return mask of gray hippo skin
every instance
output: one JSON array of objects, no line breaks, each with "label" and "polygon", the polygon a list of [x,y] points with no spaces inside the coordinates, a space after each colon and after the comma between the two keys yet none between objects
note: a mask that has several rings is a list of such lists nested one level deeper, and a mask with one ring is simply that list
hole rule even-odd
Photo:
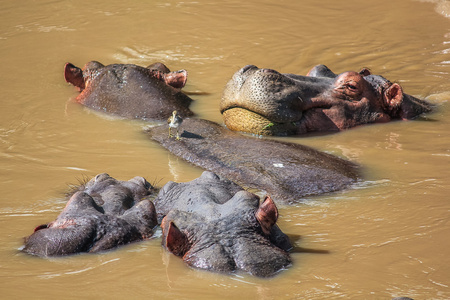
[{"label": "gray hippo skin", "polygon": [[341,190],[356,182],[360,175],[359,167],[353,163],[302,145],[266,139],[262,139],[246,136],[229,130],[213,122],[199,119],[187,119],[182,122],[180,133],[182,132],[180,140],[168,138],[168,125],[147,128],[147,134],[176,156],[180,157],[202,168],[213,172],[244,186],[265,191],[272,196],[276,203],[289,203],[298,201],[301,197]]},{"label": "gray hippo skin", "polygon": [[92,109],[117,116],[133,119],[156,120],[166,120],[175,109],[183,117],[194,115],[188,108],[192,100],[180,91],[187,81],[187,72],[183,70],[172,72],[162,63],[156,63],[146,68],[130,64],[113,64],[105,66],[99,62],[90,61],[81,69],[70,63],[65,64],[64,75],[66,81],[74,85],[81,92],[76,101]]},{"label": "gray hippo skin", "polygon": [[136,177],[128,181],[119,181],[104,173],[98,175],[85,184],[76,189],[65,207],[56,220],[47,224],[38,226],[33,234],[26,238],[23,251],[29,254],[45,257],[50,256],[60,256],[84,252],[92,253],[111,249],[118,246],[152,237],[153,229],[157,224],[156,212],[153,203],[146,198],[154,192],[153,188],[143,177]]},{"label": "gray hippo skin", "polygon": [[368,69],[363,69],[359,72],[345,72],[338,75],[332,72],[328,67],[321,65],[315,67],[305,76],[290,74],[282,74],[272,69],[261,69],[253,65],[248,65],[235,73],[224,89],[220,107],[226,125],[229,129],[257,134],[274,135],[291,135],[322,131],[338,131],[364,124],[386,122],[396,119],[411,119],[422,113],[430,111],[431,105],[424,101],[403,93],[401,86],[391,82],[379,75],[372,75]]},{"label": "gray hippo skin", "polygon": [[172,253],[183,258],[188,265],[196,268],[225,273],[243,271],[259,277],[270,277],[292,264],[287,250],[292,248],[288,238],[276,225],[278,214],[277,207],[268,195],[260,205],[258,196],[244,190],[235,184],[212,173],[206,171],[198,178],[190,182],[184,183],[169,182],[161,190],[154,202],[158,212],[159,218],[163,217],[161,225],[162,231],[162,243],[165,248]]}]

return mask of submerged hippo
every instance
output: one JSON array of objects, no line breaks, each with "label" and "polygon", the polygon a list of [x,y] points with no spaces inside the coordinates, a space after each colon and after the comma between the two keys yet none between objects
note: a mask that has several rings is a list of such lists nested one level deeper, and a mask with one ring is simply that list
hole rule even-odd
[{"label": "submerged hippo", "polygon": [[34,233],[25,239],[25,244],[23,251],[30,254],[40,256],[59,256],[85,252],[92,253],[111,249],[118,246],[152,237],[153,229],[157,224],[157,218],[153,203],[146,198],[154,192],[153,188],[143,177],[136,177],[128,181],[119,181],[106,174],[100,174],[77,189],[70,198],[66,206],[55,221],[37,227]]},{"label": "submerged hippo", "polygon": [[183,70],[172,72],[162,63],[156,63],[146,68],[130,64],[113,64],[105,66],[99,62],[90,61],[81,69],[70,63],[65,64],[64,74],[65,80],[75,86],[82,93],[75,99],[80,103],[92,109],[118,116],[135,119],[156,120],[166,120],[175,109],[183,117],[194,115],[189,109],[192,99],[181,92],[181,88],[185,86],[187,78],[187,72]]},{"label": "submerged hippo", "polygon": [[267,196],[261,204],[258,196],[244,190],[235,184],[210,172],[204,172],[200,177],[190,182],[184,183],[169,182],[161,190],[154,202],[159,216],[162,220],[162,243],[165,248],[172,253],[183,258],[186,263],[195,268],[227,273],[237,271],[243,271],[259,277],[269,277],[292,264],[288,251],[292,247],[287,236],[275,225],[278,215],[277,208],[271,198]]},{"label": "submerged hippo", "polygon": [[148,128],[147,133],[151,139],[155,140],[172,153],[200,167],[213,172],[247,187],[259,189],[267,192],[279,203],[290,203],[298,201],[301,197],[335,191],[343,189],[356,182],[360,176],[360,167],[353,163],[302,145],[247,136],[231,131],[216,123],[200,119],[187,119],[182,122],[180,132],[182,132],[180,140],[168,138],[169,125],[164,125]]},{"label": "submerged hippo", "polygon": [[310,70],[307,76],[303,76],[291,74],[282,74],[272,69],[261,69],[253,65],[248,65],[236,72],[226,86],[221,100],[220,109],[226,125],[229,129],[257,134],[277,135],[303,134],[308,132],[323,131],[337,131],[368,123],[387,122],[394,119],[411,119],[422,113],[430,111],[430,104],[424,101],[403,93],[401,86],[391,82],[379,75],[372,75],[368,69],[364,69],[359,72],[345,72],[337,75],[324,65],[319,65]]}]

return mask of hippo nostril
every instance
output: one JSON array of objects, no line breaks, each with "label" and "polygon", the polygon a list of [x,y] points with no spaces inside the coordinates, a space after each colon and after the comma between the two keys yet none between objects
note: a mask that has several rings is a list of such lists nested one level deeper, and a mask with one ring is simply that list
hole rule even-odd
[{"label": "hippo nostril", "polygon": [[134,183],[136,183],[135,184],[144,186],[144,187],[148,189],[153,187],[152,186],[145,178],[144,178],[140,176],[137,176],[133,178],[128,181]]},{"label": "hippo nostril", "polygon": [[109,174],[105,173],[101,173],[101,174],[96,175],[94,179],[95,182],[98,182],[103,181],[109,178],[110,178]]},{"label": "hippo nostril", "polygon": [[254,65],[248,65],[246,66],[241,69],[241,73],[244,73],[251,69],[253,69],[258,68]]},{"label": "hippo nostril", "polygon": [[280,72],[275,71],[277,70],[269,69],[261,69],[261,72],[266,73],[274,73],[278,74]]}]

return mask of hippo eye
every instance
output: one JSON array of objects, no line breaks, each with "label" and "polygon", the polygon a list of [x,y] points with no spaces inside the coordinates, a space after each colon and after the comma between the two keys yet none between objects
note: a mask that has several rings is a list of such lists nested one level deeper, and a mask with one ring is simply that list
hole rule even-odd
[{"label": "hippo eye", "polygon": [[352,82],[350,83],[346,83],[345,86],[349,89],[355,91],[359,88]]}]

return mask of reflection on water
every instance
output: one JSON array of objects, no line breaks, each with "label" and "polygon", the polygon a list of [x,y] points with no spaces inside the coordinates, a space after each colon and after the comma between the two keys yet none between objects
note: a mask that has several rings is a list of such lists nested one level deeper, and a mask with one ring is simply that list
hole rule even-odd
[{"label": "reflection on water", "polygon": [[51,272],[47,272],[42,275],[39,275],[38,278],[41,279],[51,279],[55,277],[61,276],[72,275],[77,275],[81,273],[89,271],[106,264],[120,260],[120,258],[117,258],[102,262],[97,266],[95,266],[85,267],[85,268],[66,272],[61,274],[57,273],[52,274]]},{"label": "reflection on water", "polygon": [[[165,298],[200,299],[223,298],[271,299],[322,299],[327,298],[388,299],[398,295],[420,299],[450,299],[449,283],[450,263],[446,249],[450,247],[449,234],[450,152],[449,119],[450,79],[449,68],[450,36],[449,1],[385,0],[373,2],[349,1],[271,1],[182,2],[170,1],[122,2],[13,1],[0,4],[0,54],[3,59],[0,80],[2,91],[0,115],[0,225],[4,229],[0,239],[0,285],[3,298],[58,298],[67,296],[87,298]],[[365,179],[347,191],[305,199],[295,206],[279,206],[279,226],[292,238],[298,250],[292,253],[293,266],[272,279],[264,280],[245,274],[223,275],[189,269],[181,259],[166,252],[161,246],[160,229],[151,240],[126,246],[106,253],[50,259],[31,257],[18,252],[23,240],[36,226],[53,220],[65,205],[64,192],[79,179],[105,172],[124,181],[139,175],[160,186],[171,180],[185,182],[198,177],[202,170],[173,156],[141,132],[146,123],[107,117],[81,107],[72,100],[78,93],[62,79],[63,67],[66,62],[82,65],[92,60],[108,63],[134,63],[145,67],[159,59],[173,70],[186,69],[190,73],[186,88],[195,100],[191,107],[197,117],[220,122],[219,102],[225,84],[236,70],[248,64],[289,73],[305,74],[315,64],[326,64],[337,73],[366,67],[402,85],[406,93],[427,99],[437,105],[436,112],[414,121],[364,126],[333,135],[280,138],[287,141],[301,143],[356,162],[363,166]]]}]

